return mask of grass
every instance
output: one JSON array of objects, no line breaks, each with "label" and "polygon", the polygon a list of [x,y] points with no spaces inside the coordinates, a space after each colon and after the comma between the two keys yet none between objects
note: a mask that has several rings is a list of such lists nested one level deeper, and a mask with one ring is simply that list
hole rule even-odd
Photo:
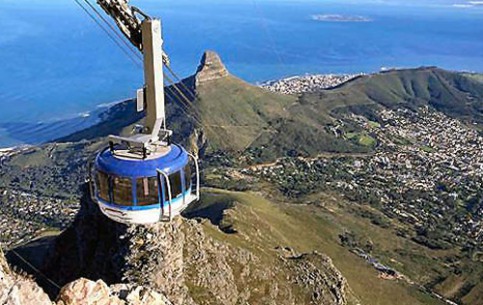
[{"label": "grass", "polygon": [[30,167],[44,167],[51,166],[53,163],[49,156],[47,151],[42,149],[36,148],[32,148],[31,150],[22,154],[19,154],[14,157],[11,164],[19,167],[24,169]]},{"label": "grass", "polygon": [[197,107],[211,142],[215,149],[225,149],[229,150],[242,151],[256,139],[261,131],[269,126],[269,121],[288,116],[287,107],[296,101],[296,97],[284,95],[276,94],[248,84],[239,79],[232,76],[228,76],[223,78],[203,83],[197,89]]},{"label": "grass", "polygon": [[380,128],[381,126],[381,124],[377,122],[372,121],[368,121],[369,126],[372,128]]},{"label": "grass", "polygon": [[353,141],[360,145],[368,147],[372,147],[376,145],[377,141],[372,137],[364,133],[350,132],[345,135],[345,139]]},{"label": "grass", "polygon": [[480,282],[474,286],[467,295],[466,295],[461,299],[467,304],[477,304],[483,300],[483,282]]},{"label": "grass", "polygon": [[376,144],[376,140],[370,136],[366,135],[363,135],[359,137],[359,144],[370,147],[375,145]]},{"label": "grass", "polygon": [[434,151],[434,149],[428,146],[424,145],[420,147],[421,150],[428,153],[433,153]]},{"label": "grass", "polygon": [[222,196],[234,202],[239,203],[234,206],[235,213],[233,225],[240,234],[225,234],[209,223],[204,224],[207,232],[214,237],[238,247],[246,248],[261,257],[265,257],[266,263],[272,263],[273,249],[278,246],[288,246],[299,252],[311,252],[315,250],[330,256],[336,266],[346,278],[352,290],[353,296],[364,304],[399,304],[403,305],[430,304],[442,304],[441,302],[425,295],[413,286],[408,285],[401,282],[381,280],[377,277],[377,273],[372,267],[340,245],[338,235],[345,230],[364,232],[372,237],[375,243],[383,249],[400,246],[406,246],[402,240],[398,240],[392,232],[388,239],[389,230],[380,228],[371,224],[367,219],[355,219],[353,215],[335,204],[331,204],[330,210],[308,205],[296,205],[270,202],[256,193],[242,193],[210,189],[207,196]]},{"label": "grass", "polygon": [[471,73],[464,73],[463,75],[469,78],[478,82],[479,82],[483,83],[483,74]]}]

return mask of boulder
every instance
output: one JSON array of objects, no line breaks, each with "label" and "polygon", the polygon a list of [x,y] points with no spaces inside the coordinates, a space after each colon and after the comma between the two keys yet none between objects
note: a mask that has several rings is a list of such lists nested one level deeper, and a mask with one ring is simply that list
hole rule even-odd
[{"label": "boulder", "polygon": [[140,286],[136,286],[125,284],[117,284],[109,286],[101,280],[93,281],[83,278],[81,278],[64,286],[59,294],[56,305],[88,305],[92,304],[101,305],[172,305],[165,296],[152,290]]},{"label": "boulder", "polygon": [[86,305],[90,304],[103,305],[124,305],[125,303],[121,301],[118,297],[110,295],[110,290],[106,283],[100,280],[95,282],[84,278],[81,278],[64,286],[61,290],[57,300],[57,305]]},{"label": "boulder", "polygon": [[0,304],[5,305],[51,305],[52,303],[46,293],[37,285],[33,279],[17,274],[10,269],[2,252],[0,249]]}]

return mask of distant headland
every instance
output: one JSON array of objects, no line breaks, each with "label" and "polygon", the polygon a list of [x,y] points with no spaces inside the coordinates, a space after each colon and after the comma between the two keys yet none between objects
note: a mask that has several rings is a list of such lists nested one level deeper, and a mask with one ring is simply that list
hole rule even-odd
[{"label": "distant headland", "polygon": [[311,16],[312,20],[326,22],[371,22],[374,20],[372,19],[367,17],[361,16],[351,16],[336,14],[317,14]]}]

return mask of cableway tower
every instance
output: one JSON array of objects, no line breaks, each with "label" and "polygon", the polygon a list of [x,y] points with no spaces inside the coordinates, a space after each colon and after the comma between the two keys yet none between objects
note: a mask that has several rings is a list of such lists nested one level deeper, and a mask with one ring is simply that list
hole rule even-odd
[{"label": "cableway tower", "polygon": [[189,153],[180,145],[171,143],[172,131],[166,128],[164,83],[163,66],[169,64],[169,60],[162,48],[163,43],[161,23],[159,19],[152,18],[137,8],[129,5],[128,0],[97,0],[98,5],[113,19],[123,34],[143,55],[145,86],[137,92],[137,111],[146,111],[145,125],[137,128],[135,133],[129,137],[109,136],[109,146],[100,152],[96,157],[91,175],[91,192],[102,213],[114,221],[131,224],[145,224],[168,220],[179,214],[191,203],[199,199],[199,170],[197,157]]}]

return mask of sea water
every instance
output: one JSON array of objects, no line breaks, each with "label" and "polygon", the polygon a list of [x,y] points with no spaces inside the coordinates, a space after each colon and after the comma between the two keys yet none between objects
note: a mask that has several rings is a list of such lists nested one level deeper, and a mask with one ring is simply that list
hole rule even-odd
[{"label": "sea water", "polygon": [[[413,67],[433,65],[447,69],[483,72],[483,6],[477,2],[455,1],[369,1],[249,0],[243,1],[223,0],[132,0],[131,4],[138,6],[150,14],[163,17],[165,48],[171,59],[173,68],[181,78],[193,74],[204,50],[216,50],[232,73],[253,83],[301,74],[375,72],[384,67]],[[0,0],[0,147],[41,142],[57,138],[95,123],[98,119],[96,115],[102,105],[134,96],[136,89],[142,86],[142,69],[132,53],[129,57],[71,0]]]}]

